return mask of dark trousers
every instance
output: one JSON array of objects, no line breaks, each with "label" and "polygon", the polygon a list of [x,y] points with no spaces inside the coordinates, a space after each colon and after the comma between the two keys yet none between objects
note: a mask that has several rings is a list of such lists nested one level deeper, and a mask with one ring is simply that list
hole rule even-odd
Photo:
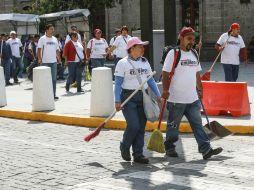
[{"label": "dark trousers", "polygon": [[79,62],[68,62],[68,70],[69,72],[68,77],[66,83],[66,87],[69,89],[70,84],[75,80],[77,83],[77,90],[80,91],[81,89],[82,72],[83,68],[79,66]]},{"label": "dark trousers", "polygon": [[[122,138],[121,144],[122,148],[129,150],[132,145],[133,154],[134,158],[136,158],[142,155],[143,155],[144,140],[145,128],[147,120],[144,112],[143,103],[143,96],[142,91],[139,91],[136,95],[135,94],[124,107],[122,111],[126,121],[127,125],[123,135],[123,140]],[[121,96],[122,103],[132,92],[131,91],[127,91],[123,90]]]},{"label": "dark trousers", "polygon": [[11,59],[3,59],[2,61],[4,70],[4,74],[6,83],[8,83],[10,79],[11,73]]},{"label": "dark trousers", "polygon": [[225,81],[234,82],[238,79],[239,67],[239,65],[225,64],[223,64],[224,71],[225,75]]}]

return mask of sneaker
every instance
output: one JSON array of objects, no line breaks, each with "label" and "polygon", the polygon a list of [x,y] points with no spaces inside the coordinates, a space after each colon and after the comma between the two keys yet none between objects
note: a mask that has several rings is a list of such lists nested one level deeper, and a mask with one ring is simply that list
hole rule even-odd
[{"label": "sneaker", "polygon": [[69,86],[65,86],[66,92],[69,92]]},{"label": "sneaker", "polygon": [[79,89],[79,90],[76,91],[78,92],[84,92],[84,90],[83,89]]},{"label": "sneaker", "polygon": [[122,145],[120,145],[121,157],[122,155],[123,160],[127,161],[131,161],[130,151],[125,149],[125,147],[124,149]]},{"label": "sneaker", "polygon": [[211,148],[207,154],[203,155],[203,159],[205,160],[208,159],[214,155],[217,155],[223,151],[223,150],[220,146],[219,148],[213,149]]},{"label": "sneaker", "polygon": [[58,100],[60,98],[56,96],[55,95],[54,100]]},{"label": "sneaker", "polygon": [[169,157],[178,157],[178,153],[174,150],[166,150],[166,155]]},{"label": "sneaker", "polygon": [[6,86],[10,86],[14,84],[13,83],[7,82],[6,81]]},{"label": "sneaker", "polygon": [[134,158],[134,162],[144,164],[148,164],[149,163],[149,159],[147,158],[143,155],[140,156],[136,158]]}]

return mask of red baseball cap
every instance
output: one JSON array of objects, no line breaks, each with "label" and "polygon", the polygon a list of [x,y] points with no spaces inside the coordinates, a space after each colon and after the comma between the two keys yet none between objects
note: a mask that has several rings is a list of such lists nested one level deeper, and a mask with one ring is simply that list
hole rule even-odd
[{"label": "red baseball cap", "polygon": [[101,33],[103,32],[101,30],[97,28],[97,29],[94,30],[94,34]]},{"label": "red baseball cap", "polygon": [[231,30],[235,29],[240,28],[240,24],[236,23],[235,23],[231,24],[230,30],[231,28]]},{"label": "red baseball cap", "polygon": [[194,29],[190,27],[183,27],[180,32],[179,35],[179,39],[180,37],[180,36],[185,37],[187,35],[191,34],[195,36],[196,36],[195,33],[196,33]]}]

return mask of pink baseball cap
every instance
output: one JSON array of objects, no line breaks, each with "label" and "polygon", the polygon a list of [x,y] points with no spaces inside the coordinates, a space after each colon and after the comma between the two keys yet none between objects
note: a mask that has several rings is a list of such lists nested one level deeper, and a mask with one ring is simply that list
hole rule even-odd
[{"label": "pink baseball cap", "polygon": [[126,47],[127,50],[134,46],[135,45],[148,45],[149,43],[149,41],[142,41],[137,37],[132,37],[128,40],[127,45],[127,49]]}]

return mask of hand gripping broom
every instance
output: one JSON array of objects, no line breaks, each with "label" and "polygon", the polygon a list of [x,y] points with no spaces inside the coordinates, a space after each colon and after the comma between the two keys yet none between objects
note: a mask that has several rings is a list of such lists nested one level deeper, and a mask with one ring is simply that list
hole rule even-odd
[{"label": "hand gripping broom", "polygon": [[[213,68],[215,65],[222,52],[224,49],[222,49],[218,54],[209,70],[204,73],[201,77],[201,80],[206,81],[210,81],[211,75],[211,71],[212,73]],[[224,45],[223,44],[223,48],[225,48],[228,42],[231,35],[231,33],[230,33]]]},{"label": "hand gripping broom", "polygon": [[[117,111],[116,110],[107,118],[106,119],[106,120],[97,127],[95,131],[91,132],[91,133],[84,137],[84,141],[88,142],[99,134],[101,130],[106,124],[109,120],[113,118]],[[156,73],[155,71],[149,75],[149,76],[145,81],[141,83],[139,87],[122,103],[121,106],[122,107],[143,87],[148,80],[153,77]]]},{"label": "hand gripping broom", "polygon": [[[163,141],[163,136],[160,130],[160,127],[164,112],[167,100],[168,99],[164,99],[164,101],[162,109],[160,114],[159,121],[157,129],[154,130],[149,139],[147,145],[147,149],[152,150],[150,151],[155,151],[159,153],[165,153],[165,147]],[[175,68],[176,63],[178,55],[179,55],[179,49],[176,49],[174,57],[174,60],[170,75],[168,83],[169,87],[167,88],[169,89],[172,78],[174,74]]]}]

